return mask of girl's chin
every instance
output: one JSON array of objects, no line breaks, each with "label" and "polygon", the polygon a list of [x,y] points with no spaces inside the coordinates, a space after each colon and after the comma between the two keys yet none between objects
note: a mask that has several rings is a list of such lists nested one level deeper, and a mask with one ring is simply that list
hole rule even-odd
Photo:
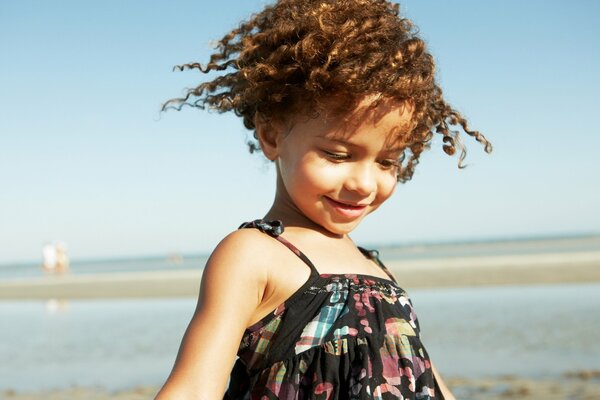
[{"label": "girl's chin", "polygon": [[308,222],[317,226],[323,229],[325,233],[338,236],[347,235],[357,228],[364,218],[370,211],[358,217],[352,218],[341,218],[337,215],[333,215],[326,210],[322,209],[316,212],[304,212],[299,207],[299,211],[304,219]]},{"label": "girl's chin", "polygon": [[346,235],[352,232],[360,223],[362,219],[352,221],[348,222],[340,222],[328,221],[323,223],[319,223],[319,225],[329,232],[335,235],[339,235],[341,236]]}]

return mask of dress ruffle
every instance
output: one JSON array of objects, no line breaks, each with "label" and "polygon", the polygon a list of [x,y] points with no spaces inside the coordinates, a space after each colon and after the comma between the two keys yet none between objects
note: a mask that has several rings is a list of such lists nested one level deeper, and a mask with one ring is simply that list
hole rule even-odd
[{"label": "dress ruffle", "polygon": [[[247,394],[249,399],[391,399],[421,399],[426,400],[434,398],[434,382],[431,374],[426,373],[431,370],[431,365],[418,337],[401,333],[385,334],[380,342],[372,337],[346,337],[326,342],[281,361],[277,362],[262,370],[252,372],[244,371],[245,382],[231,382],[230,390],[234,387],[255,388]],[[238,360],[237,368],[243,369],[243,363]]]}]

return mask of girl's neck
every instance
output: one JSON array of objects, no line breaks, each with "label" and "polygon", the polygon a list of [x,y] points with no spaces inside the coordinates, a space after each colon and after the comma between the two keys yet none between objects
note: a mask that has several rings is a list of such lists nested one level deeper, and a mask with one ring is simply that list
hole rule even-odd
[{"label": "girl's neck", "polygon": [[331,239],[347,239],[347,235],[341,235],[332,233],[303,215],[293,204],[283,204],[275,201],[271,208],[264,217],[265,220],[280,220],[286,229],[291,228],[296,228],[313,232]]}]

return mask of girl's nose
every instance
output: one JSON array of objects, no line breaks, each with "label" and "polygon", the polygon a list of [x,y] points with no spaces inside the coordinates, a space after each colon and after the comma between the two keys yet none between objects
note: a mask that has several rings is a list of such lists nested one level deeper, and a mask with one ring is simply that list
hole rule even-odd
[{"label": "girl's nose", "polygon": [[374,172],[373,173],[372,166],[365,163],[356,162],[353,166],[346,180],[345,186],[347,190],[355,192],[365,197],[376,191],[377,185]]}]

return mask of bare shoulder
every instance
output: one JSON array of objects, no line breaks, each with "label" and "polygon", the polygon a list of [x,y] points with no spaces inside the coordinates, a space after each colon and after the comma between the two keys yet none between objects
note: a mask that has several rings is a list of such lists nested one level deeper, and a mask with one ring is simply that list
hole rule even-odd
[{"label": "bare shoulder", "polygon": [[255,229],[239,229],[226,236],[217,246],[209,258],[203,276],[202,288],[224,280],[234,283],[242,283],[256,288],[262,293],[269,277],[269,271],[270,263],[265,262],[266,257],[271,258],[272,254],[280,251],[281,244],[269,236]]},{"label": "bare shoulder", "polygon": [[[310,270],[302,260],[291,252],[289,248],[274,238],[256,229],[241,229],[230,234],[221,241],[211,256],[203,275],[200,293],[200,311],[206,304],[210,309],[210,304],[216,305],[213,310],[229,307],[244,312],[240,317],[246,323],[245,327],[252,325],[274,309],[293,294],[306,282],[310,275]],[[222,298],[224,292],[228,294],[230,305],[226,306]]]},{"label": "bare shoulder", "polygon": [[216,264],[225,264],[227,269],[231,272],[242,272],[246,269],[255,267],[259,267],[265,263],[260,260],[264,260],[265,255],[273,251],[277,251],[281,245],[271,237],[255,229],[239,229],[227,235],[217,246],[211,255],[207,263],[207,267]]}]

